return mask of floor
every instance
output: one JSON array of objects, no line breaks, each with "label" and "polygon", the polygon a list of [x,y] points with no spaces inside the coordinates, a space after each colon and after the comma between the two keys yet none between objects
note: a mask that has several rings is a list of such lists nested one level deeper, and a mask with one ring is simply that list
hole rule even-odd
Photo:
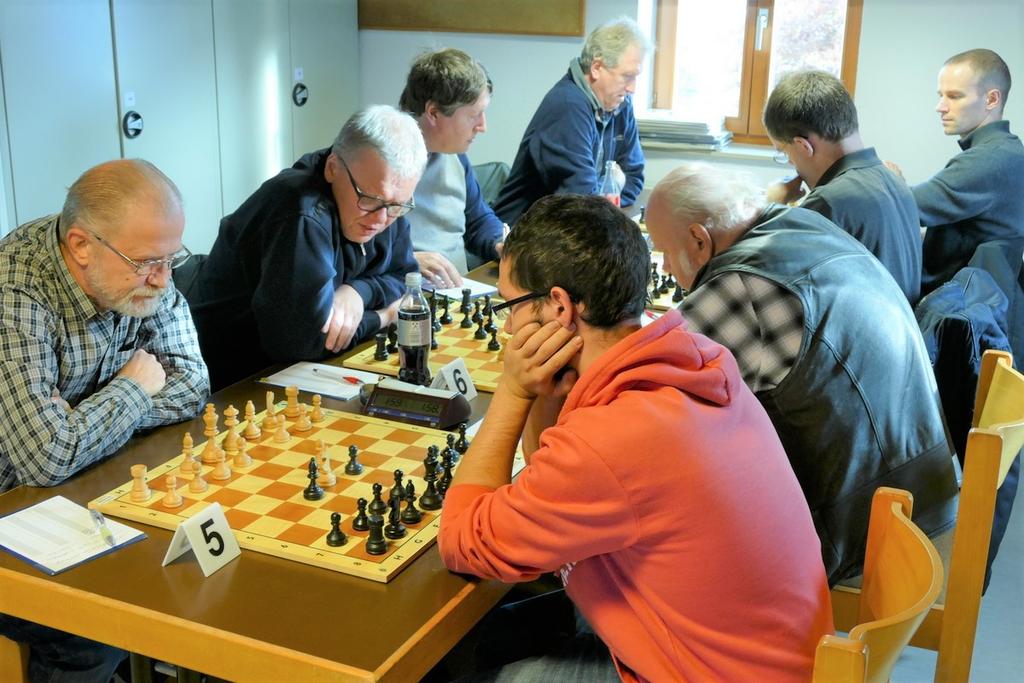
[{"label": "floor", "polygon": [[[1024,680],[1024,492],[1023,485],[1019,488],[1007,532],[993,566],[993,577],[988,590],[982,601],[971,671],[971,683],[999,683]],[[934,652],[909,647],[896,666],[892,679],[895,683],[927,683],[933,680],[936,656]]]}]

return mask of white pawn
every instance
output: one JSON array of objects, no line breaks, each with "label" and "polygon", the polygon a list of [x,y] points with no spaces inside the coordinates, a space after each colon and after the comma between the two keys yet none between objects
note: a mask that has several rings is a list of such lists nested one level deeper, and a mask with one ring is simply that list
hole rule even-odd
[{"label": "white pawn", "polygon": [[261,428],[256,424],[255,415],[255,410],[253,402],[250,399],[246,404],[244,413],[244,417],[247,423],[243,434],[244,438],[251,441],[258,439],[261,435]]},{"label": "white pawn", "polygon": [[194,493],[205,492],[208,488],[208,484],[202,474],[202,466],[198,459],[195,463],[194,475],[189,484],[189,491]]},{"label": "white pawn", "polygon": [[182,461],[179,469],[182,474],[189,474],[192,470],[194,453],[193,452],[193,440],[190,433],[186,432],[183,438],[182,457]]},{"label": "white pawn", "polygon": [[307,408],[305,403],[300,403],[298,407],[298,415],[292,426],[292,431],[301,433],[309,431],[312,429],[312,424],[307,414]]},{"label": "white pawn", "polygon": [[246,443],[243,441],[238,444],[238,450],[232,461],[232,465],[236,469],[247,467],[251,465],[253,461],[251,457],[245,451]]},{"label": "white pawn", "polygon": [[166,479],[167,490],[161,501],[162,506],[169,508],[175,508],[180,507],[183,503],[183,497],[177,491],[177,477],[173,475],[168,475]]},{"label": "white pawn", "polygon": [[316,452],[319,464],[319,475],[316,482],[322,487],[327,488],[334,486],[337,482],[337,478],[332,469],[329,456],[324,442],[321,438],[318,442]]},{"label": "white pawn", "polygon": [[319,394],[314,394],[312,398],[312,410],[310,416],[311,422],[315,424],[321,422],[325,419],[321,405],[322,399]]}]

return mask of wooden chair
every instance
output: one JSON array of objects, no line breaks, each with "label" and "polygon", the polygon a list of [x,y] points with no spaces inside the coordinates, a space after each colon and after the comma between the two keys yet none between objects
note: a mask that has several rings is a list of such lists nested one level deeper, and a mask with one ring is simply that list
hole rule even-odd
[{"label": "wooden chair", "polygon": [[25,682],[29,681],[27,672],[28,662],[28,647],[0,636],[0,681],[15,683]]},{"label": "wooden chair", "polygon": [[[997,490],[1024,444],[1024,376],[1012,369],[1012,355],[999,351],[985,351],[976,395],[973,426],[968,437],[957,519],[947,573],[948,581],[944,603],[933,606],[910,644],[939,652],[934,681],[941,683],[967,681],[969,677],[992,525]],[[836,629],[846,631],[854,627],[862,591],[840,585],[831,591]]]},{"label": "wooden chair", "polygon": [[850,631],[848,637],[824,636],[817,647],[813,681],[818,682],[887,682],[897,659],[937,599],[943,583],[944,573],[941,559],[934,545],[910,519],[913,503],[911,494],[904,490],[882,487],[874,493],[870,516],[858,623]]}]

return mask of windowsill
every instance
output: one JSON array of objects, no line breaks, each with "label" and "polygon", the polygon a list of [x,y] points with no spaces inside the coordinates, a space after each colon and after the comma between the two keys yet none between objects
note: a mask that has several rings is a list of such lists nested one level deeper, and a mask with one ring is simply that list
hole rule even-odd
[{"label": "windowsill", "polygon": [[640,139],[641,146],[644,151],[656,151],[679,152],[698,155],[716,156],[739,160],[766,162],[777,165],[774,159],[776,152],[773,148],[764,146],[729,142],[722,150],[713,150],[697,146],[679,143],[670,143]]}]

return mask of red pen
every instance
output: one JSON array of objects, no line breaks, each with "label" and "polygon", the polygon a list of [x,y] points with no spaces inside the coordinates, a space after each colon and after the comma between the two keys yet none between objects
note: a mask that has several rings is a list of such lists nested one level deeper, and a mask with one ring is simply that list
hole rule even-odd
[{"label": "red pen", "polygon": [[341,375],[342,376],[336,376],[323,371],[317,368],[312,368],[312,372],[336,381],[342,381],[354,385],[361,385],[366,383],[358,377]]}]

